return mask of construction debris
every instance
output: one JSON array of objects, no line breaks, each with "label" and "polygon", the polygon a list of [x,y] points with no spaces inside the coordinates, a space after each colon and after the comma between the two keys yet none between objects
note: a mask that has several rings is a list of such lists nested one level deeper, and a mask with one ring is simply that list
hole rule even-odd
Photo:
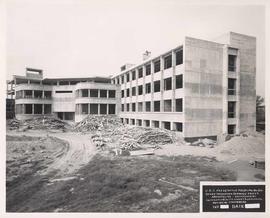
[{"label": "construction debris", "polygon": [[144,150],[130,151],[130,155],[133,156],[148,155],[153,155],[154,153],[154,149],[147,149],[149,150]]},{"label": "construction debris", "polygon": [[126,125],[121,123],[121,119],[114,115],[89,115],[84,119],[75,125],[74,131],[86,133],[87,132],[93,132],[92,140],[98,148],[102,148],[107,145],[111,143],[115,145],[116,144],[115,148],[119,148],[125,151],[131,151],[143,149],[141,145],[152,145],[152,148],[159,148],[158,144],[159,145],[170,144],[175,142],[176,138],[174,133],[170,131],[156,128],[143,127],[133,126]]},{"label": "construction debris", "polygon": [[128,141],[121,142],[120,148],[123,150],[128,150],[130,151],[137,150],[141,149],[141,147],[136,141],[132,140]]},{"label": "construction debris", "polygon": [[7,123],[9,130],[13,130],[17,129],[18,130],[25,131],[29,129],[33,129],[38,130],[42,129],[55,130],[63,130],[69,128],[69,125],[61,120],[54,117],[49,117],[43,116],[45,117],[38,117],[25,120],[20,120],[20,121],[15,119],[11,120],[10,119]]},{"label": "construction debris", "polygon": [[171,136],[170,132],[159,129],[149,129],[149,130],[143,133],[137,138],[137,142],[140,144],[159,144],[163,145],[166,144],[170,144],[174,142],[172,135]]},{"label": "construction debris", "polygon": [[14,130],[19,129],[20,125],[20,121],[16,119],[9,119],[11,120],[7,120],[7,125],[9,130]]},{"label": "construction debris", "polygon": [[202,139],[199,139],[196,141],[190,144],[192,146],[208,147],[212,148],[216,145],[216,141],[206,138]]},{"label": "construction debris", "polygon": [[98,130],[102,130],[106,129],[115,128],[116,126],[123,125],[121,122],[120,118],[115,115],[88,115],[87,117],[80,122],[75,125],[74,130],[74,131],[81,132],[88,132]]}]

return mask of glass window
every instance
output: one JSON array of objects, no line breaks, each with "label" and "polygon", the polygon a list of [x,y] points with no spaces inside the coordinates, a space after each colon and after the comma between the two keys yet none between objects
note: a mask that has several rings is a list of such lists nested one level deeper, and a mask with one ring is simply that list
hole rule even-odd
[{"label": "glass window", "polygon": [[154,84],[154,92],[160,92],[160,81],[155,81]]},{"label": "glass window", "polygon": [[139,78],[143,77],[143,68],[139,68],[138,73],[138,78]]},{"label": "glass window", "polygon": [[154,73],[161,71],[160,70],[160,60],[156,61],[154,63]]},{"label": "glass window", "polygon": [[146,75],[150,75],[151,73],[151,64],[147,64],[149,65],[146,65]]},{"label": "glass window", "polygon": [[167,90],[171,90],[172,88],[172,78],[168,78],[164,79],[164,90],[166,91]]},{"label": "glass window", "polygon": [[176,77],[176,82],[175,80],[176,84],[176,89],[181,88],[183,88],[183,75],[176,75],[175,79]]},{"label": "glass window", "polygon": [[168,57],[167,55],[164,59],[164,69],[167,69],[172,67],[172,57],[170,54]]},{"label": "glass window", "polygon": [[184,64],[183,63],[183,50],[182,49],[177,51],[176,52],[176,65]]}]

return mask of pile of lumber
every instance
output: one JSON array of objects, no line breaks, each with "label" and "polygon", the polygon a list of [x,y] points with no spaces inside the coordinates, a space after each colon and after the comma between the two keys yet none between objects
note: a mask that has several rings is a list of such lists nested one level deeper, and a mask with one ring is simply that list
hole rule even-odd
[{"label": "pile of lumber", "polygon": [[125,150],[132,151],[141,149],[141,146],[134,140],[131,140],[127,141],[121,142],[120,147],[120,149]]},{"label": "pile of lumber", "polygon": [[55,129],[59,130],[62,129],[66,129],[66,128],[68,125],[64,122],[59,119],[52,117],[36,117],[38,118],[34,118],[26,120],[21,122],[22,124],[22,126],[26,127],[29,129]]},{"label": "pile of lumber", "polygon": [[146,144],[153,145],[157,146],[158,145],[170,144],[175,142],[175,137],[174,133],[166,130],[155,128],[144,127],[132,126],[124,126],[117,128],[111,132],[111,137],[115,139],[115,141],[119,141],[121,147],[123,141],[130,141],[136,148],[136,145],[141,145]]},{"label": "pile of lumber", "polygon": [[92,138],[91,136],[93,142],[98,149],[103,149],[106,145],[106,140],[104,140],[100,134],[94,134],[93,136],[92,134]]},{"label": "pile of lumber", "polygon": [[161,145],[174,143],[175,141],[173,135],[168,131],[163,130],[159,129],[149,129],[149,130],[145,132],[138,136],[137,141],[140,144],[152,144],[157,145],[155,144]]},{"label": "pile of lumber", "polygon": [[12,130],[19,129],[20,125],[20,121],[15,119],[9,119],[11,120],[7,120],[7,125],[9,130]]},{"label": "pile of lumber", "polygon": [[57,130],[62,130],[68,128],[69,125],[59,119],[52,117],[48,117],[44,116],[46,117],[37,117],[25,120],[17,121],[19,120],[10,120],[7,124],[9,129],[19,129],[23,130],[32,129],[38,130],[42,129]]},{"label": "pile of lumber", "polygon": [[88,115],[86,118],[79,122],[74,126],[74,131],[81,132],[89,132],[97,130],[109,129],[113,129],[120,125],[124,125],[121,122],[120,118],[114,115]]}]

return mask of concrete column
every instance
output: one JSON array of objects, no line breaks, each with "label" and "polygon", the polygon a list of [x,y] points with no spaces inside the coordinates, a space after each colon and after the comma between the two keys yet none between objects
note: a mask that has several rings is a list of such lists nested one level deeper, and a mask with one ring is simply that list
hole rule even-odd
[{"label": "concrete column", "polygon": [[109,104],[106,104],[106,113],[108,116],[109,112]]},{"label": "concrete column", "polygon": [[34,114],[34,104],[32,104],[32,114]]},{"label": "concrete column", "polygon": [[138,77],[139,73],[138,72],[138,67],[135,72],[136,72],[136,91],[135,100],[136,98],[135,103],[135,109],[137,113],[138,111],[138,104],[137,106],[138,100]]},{"label": "concrete column", "polygon": [[34,90],[32,90],[32,98],[34,98]]},{"label": "concrete column", "polygon": [[28,84],[30,84],[30,80],[27,80]]},{"label": "concrete column", "polygon": [[98,104],[98,115],[100,115],[100,104]]},{"label": "concrete column", "polygon": [[88,114],[90,114],[90,102],[88,105]]},{"label": "concrete column", "polygon": [[[149,112],[153,112],[154,110],[153,111],[154,105],[154,63],[155,62],[151,61],[151,103],[150,101],[151,107],[151,111]],[[149,123],[151,123],[150,125],[152,128],[151,124],[152,126],[152,122]]]},{"label": "concrete column", "polygon": [[223,79],[222,83],[223,87],[223,123],[223,134],[227,134],[228,132],[228,47],[225,45],[223,48]]},{"label": "concrete column", "polygon": [[142,69],[143,67],[143,84],[142,85],[143,89],[143,93],[142,108],[142,112],[145,112],[145,84],[146,70],[146,65],[143,65]]},{"label": "concrete column", "polygon": [[173,73],[172,78],[172,112],[175,112],[175,95],[176,83],[175,72],[176,60],[176,56],[175,51],[172,51],[172,75]]},{"label": "concrete column", "polygon": [[[237,53],[236,66],[236,131],[235,129],[236,134],[239,134],[240,132],[240,54],[239,49]],[[255,123],[255,127],[256,129],[256,125]]]},{"label": "concrete column", "polygon": [[44,104],[42,104],[42,115],[44,115]]},{"label": "concrete column", "polygon": [[25,114],[25,104],[22,104],[22,114]]},{"label": "concrete column", "polygon": [[163,100],[164,84],[164,80],[163,82],[164,78],[164,59],[161,55],[160,59],[161,69],[161,73],[160,88],[160,95],[161,93],[160,98],[161,96],[160,101],[160,112],[164,112],[164,104]]}]

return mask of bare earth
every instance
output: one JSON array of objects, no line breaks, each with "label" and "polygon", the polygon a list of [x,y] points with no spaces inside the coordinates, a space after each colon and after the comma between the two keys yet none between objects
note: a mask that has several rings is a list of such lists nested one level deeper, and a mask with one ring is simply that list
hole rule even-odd
[{"label": "bare earth", "polygon": [[58,138],[67,142],[65,149],[63,149],[61,155],[55,158],[55,159],[45,170],[40,173],[44,175],[53,171],[57,171],[57,175],[62,176],[70,174],[76,172],[80,168],[89,162],[94,155],[95,155],[97,151],[95,147],[91,142],[90,135],[86,134],[82,135],[82,134],[70,132],[66,133],[50,133],[43,131],[38,131],[16,132],[8,132],[7,134],[18,136],[28,136],[45,137],[50,136]]}]

